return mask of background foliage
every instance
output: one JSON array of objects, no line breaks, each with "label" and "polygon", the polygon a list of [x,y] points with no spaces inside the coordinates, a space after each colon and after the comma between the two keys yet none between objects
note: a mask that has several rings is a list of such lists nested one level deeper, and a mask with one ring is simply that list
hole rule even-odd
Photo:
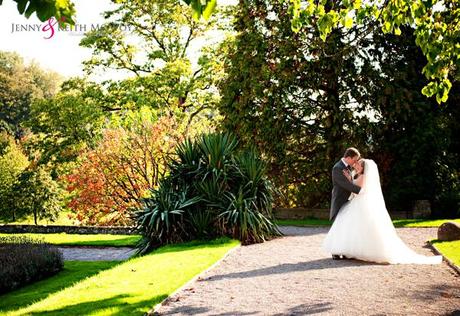
[{"label": "background foliage", "polygon": [[[285,195],[277,205],[288,206],[327,207],[331,188],[329,173],[333,163],[339,159],[347,146],[359,147],[363,154],[379,163],[385,193],[391,210],[410,210],[415,200],[426,199],[431,201],[435,213],[449,212],[452,217],[458,209],[458,152],[453,146],[457,141],[452,132],[456,130],[452,125],[458,115],[454,105],[458,97],[458,83],[454,83],[450,101],[443,107],[438,106],[435,99],[428,99],[419,92],[427,82],[422,69],[426,60],[419,48],[414,44],[414,30],[402,26],[400,36],[385,34],[377,27],[368,32],[371,20],[362,19],[359,25],[336,27],[323,39],[319,38],[315,27],[305,24],[297,34],[291,30],[289,8],[286,4],[263,1],[247,1],[240,3],[235,24],[238,35],[230,47],[225,63],[227,75],[220,85],[222,98],[219,108],[224,117],[223,128],[234,132],[247,145],[255,144],[269,163],[269,174]],[[438,206],[441,199],[450,203],[442,212]],[[362,32],[368,35],[356,40]]]}]

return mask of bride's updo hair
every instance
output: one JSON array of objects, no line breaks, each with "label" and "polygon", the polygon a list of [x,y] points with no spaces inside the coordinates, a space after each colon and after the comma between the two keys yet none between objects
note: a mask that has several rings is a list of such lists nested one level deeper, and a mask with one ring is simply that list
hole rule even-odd
[{"label": "bride's updo hair", "polygon": [[361,165],[362,169],[362,174],[364,174],[365,168],[365,160],[366,159],[362,158],[358,161]]},{"label": "bride's updo hair", "polygon": [[364,176],[365,168],[365,160],[364,158],[360,158],[357,162],[358,163],[361,165],[362,169],[361,173],[358,174],[358,173],[354,175],[354,179],[357,179],[360,174],[363,174]]}]

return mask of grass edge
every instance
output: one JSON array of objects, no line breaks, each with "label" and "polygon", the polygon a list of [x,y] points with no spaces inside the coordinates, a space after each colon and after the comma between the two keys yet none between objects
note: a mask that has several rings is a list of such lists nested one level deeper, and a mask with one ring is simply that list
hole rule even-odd
[{"label": "grass edge", "polygon": [[432,240],[426,241],[437,255],[441,255],[448,266],[450,266],[456,273],[460,275],[460,267],[458,266],[454,263],[437,248],[433,242],[435,240]]},{"label": "grass edge", "polygon": [[159,315],[158,311],[167,301],[167,300],[176,295],[198,279],[201,276],[212,269],[216,266],[234,251],[242,246],[240,242],[239,244],[231,249],[223,256],[213,264],[206,269],[200,272],[184,284],[178,288],[159,303],[154,306],[155,307],[151,309],[144,314],[146,315]]}]

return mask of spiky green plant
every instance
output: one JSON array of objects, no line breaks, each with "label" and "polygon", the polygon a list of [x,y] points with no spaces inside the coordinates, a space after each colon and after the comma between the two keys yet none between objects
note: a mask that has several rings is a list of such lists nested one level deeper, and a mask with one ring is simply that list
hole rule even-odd
[{"label": "spiky green plant", "polygon": [[139,225],[144,233],[144,245],[149,244],[148,249],[164,243],[195,238],[205,238],[218,235],[229,235],[240,240],[245,244],[260,242],[281,234],[273,221],[272,208],[274,188],[266,176],[266,165],[253,150],[238,151],[238,142],[235,137],[229,134],[210,134],[201,136],[195,140],[187,140],[177,147],[175,158],[169,164],[169,176],[164,179],[157,190],[152,191],[152,197],[145,200],[144,207],[138,218]]},{"label": "spiky green plant", "polygon": [[181,191],[177,190],[167,178],[160,183],[158,190],[152,190],[151,196],[143,199],[143,209],[136,214],[139,228],[143,236],[138,245],[138,253],[143,254],[164,244],[179,242],[190,239],[190,232],[188,231],[184,215],[188,207],[192,206],[200,201],[200,196],[187,197],[187,187],[183,187]]}]

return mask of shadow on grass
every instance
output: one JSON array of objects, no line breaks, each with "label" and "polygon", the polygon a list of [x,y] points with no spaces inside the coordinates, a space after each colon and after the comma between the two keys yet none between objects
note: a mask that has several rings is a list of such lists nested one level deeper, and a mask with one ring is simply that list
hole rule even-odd
[{"label": "shadow on grass", "polygon": [[23,308],[32,303],[39,301],[84,279],[95,275],[104,270],[112,268],[121,263],[117,261],[100,261],[88,262],[66,261],[63,270],[57,274],[51,277],[34,283],[0,296],[0,313],[19,309]]},{"label": "shadow on grass", "polygon": [[88,314],[103,313],[105,309],[109,309],[108,314],[117,316],[134,315],[141,315],[147,312],[167,297],[166,293],[155,297],[134,303],[126,302],[126,298],[131,297],[128,295],[117,295],[110,298],[74,304],[55,310],[50,310],[28,313],[28,315],[86,315]]}]

